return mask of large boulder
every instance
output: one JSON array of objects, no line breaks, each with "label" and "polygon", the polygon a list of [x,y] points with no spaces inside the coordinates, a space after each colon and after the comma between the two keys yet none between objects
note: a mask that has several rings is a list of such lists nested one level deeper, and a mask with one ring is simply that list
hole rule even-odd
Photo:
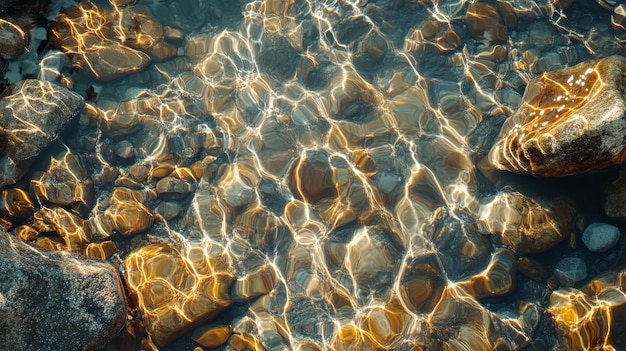
[{"label": "large boulder", "polygon": [[46,81],[30,79],[13,84],[4,92],[5,96],[0,99],[0,170],[0,187],[17,181],[24,172],[29,160],[36,156],[52,141],[57,138],[68,122],[78,115],[84,103],[84,99],[79,95],[65,88]]},{"label": "large boulder", "polygon": [[619,56],[612,56],[599,60],[584,62],[575,66],[545,73],[528,83],[521,107],[504,123],[497,141],[490,152],[489,159],[492,165],[496,168],[522,174],[532,174],[542,176],[562,176],[580,174],[622,163],[626,158],[626,59]]},{"label": "large boulder", "polygon": [[109,264],[69,253],[44,251],[30,246],[0,229],[0,350],[91,350],[100,347],[124,325],[127,314],[126,302],[119,276],[115,268]]}]

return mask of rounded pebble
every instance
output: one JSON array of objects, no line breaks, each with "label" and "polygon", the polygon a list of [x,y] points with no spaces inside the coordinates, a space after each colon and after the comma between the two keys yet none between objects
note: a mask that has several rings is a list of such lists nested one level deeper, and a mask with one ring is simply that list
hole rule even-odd
[{"label": "rounded pebble", "polygon": [[614,246],[620,239],[620,230],[615,226],[604,223],[591,223],[584,231],[582,235],[582,241],[589,250],[593,252],[603,252],[608,250]]}]

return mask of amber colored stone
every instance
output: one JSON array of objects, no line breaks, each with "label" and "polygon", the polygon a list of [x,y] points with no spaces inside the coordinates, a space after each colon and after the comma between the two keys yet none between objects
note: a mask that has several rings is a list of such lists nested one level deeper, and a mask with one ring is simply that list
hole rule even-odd
[{"label": "amber colored stone", "polygon": [[490,162],[496,168],[522,174],[533,174],[543,176],[561,176],[579,174],[601,169],[624,162],[626,158],[626,148],[624,132],[626,124],[626,99],[622,93],[625,88],[626,59],[619,56],[611,56],[604,59],[584,62],[572,67],[547,72],[528,83],[521,106],[503,125],[498,138],[489,155]]},{"label": "amber colored stone", "polygon": [[66,207],[73,206],[78,204],[85,211],[91,208],[94,196],[94,190],[93,183],[86,170],[80,158],[69,151],[67,151],[52,159],[48,168],[39,179],[31,181],[31,190],[37,197],[53,204]]},{"label": "amber colored stone", "polygon": [[146,330],[156,344],[161,347],[165,346],[181,335],[200,324],[212,320],[231,304],[229,290],[234,278],[227,260],[219,247],[213,246],[194,247],[181,251],[167,244],[151,244],[132,252],[124,261],[125,273],[129,291],[137,296],[138,307],[142,314]]},{"label": "amber colored stone", "polygon": [[31,215],[35,212],[35,208],[28,194],[22,190],[17,188],[3,190],[0,196],[0,215],[20,219],[25,218]]},{"label": "amber colored stone", "polygon": [[276,274],[272,267],[265,265],[257,270],[248,274],[241,278],[236,280],[232,289],[234,295],[240,298],[247,300],[269,293],[274,287],[276,283]]},{"label": "amber colored stone", "polygon": [[250,334],[243,332],[237,332],[231,336],[228,342],[228,344],[233,350],[238,351],[265,351],[266,349],[263,345],[257,338]]},{"label": "amber colored stone", "polygon": [[92,243],[87,246],[85,250],[85,254],[90,257],[97,258],[102,260],[106,260],[110,258],[114,254],[118,252],[117,246],[114,242],[110,241],[106,241],[99,243]]},{"label": "amber colored stone", "polygon": [[407,329],[412,318],[403,309],[399,304],[389,304],[385,306],[372,308],[365,316],[363,320],[363,329],[369,332],[370,337],[377,343],[386,347],[390,347],[401,338],[403,337],[406,329]]},{"label": "amber colored stone", "polygon": [[50,208],[44,207],[34,214],[35,221],[32,225],[36,230],[43,231],[55,231],[59,237],[63,239],[66,247],[71,250],[80,250],[85,248],[91,241],[91,235],[90,228],[83,219],[72,213],[60,207]]},{"label": "amber colored stone", "polygon": [[150,171],[150,177],[155,178],[162,178],[167,176],[171,173],[176,169],[176,167],[172,165],[164,164],[165,165],[160,165],[154,168]]},{"label": "amber colored stone", "polygon": [[472,277],[469,281],[459,284],[467,289],[469,294],[477,298],[484,298],[508,295],[515,287],[515,275],[516,261],[514,253],[507,249],[498,249],[492,256],[491,261],[485,271]]},{"label": "amber colored stone", "polygon": [[39,232],[30,226],[24,225],[21,226],[16,228],[15,231],[15,235],[21,239],[22,240],[28,242],[37,239]]},{"label": "amber colored stone", "polygon": [[232,326],[203,326],[198,328],[193,332],[192,336],[192,340],[197,343],[204,347],[211,348],[215,348],[220,346],[226,343],[232,334],[233,330]]},{"label": "amber colored stone", "polygon": [[335,334],[332,343],[332,350],[350,350],[381,351],[386,349],[378,345],[371,337],[369,333],[354,325],[344,325]]},{"label": "amber colored stone", "polygon": [[324,198],[335,196],[337,191],[335,187],[335,180],[334,172],[329,163],[328,157],[321,152],[299,160],[292,169],[289,181],[289,187],[296,198],[314,204]]},{"label": "amber colored stone", "polygon": [[503,243],[510,248],[521,253],[535,253],[544,252],[552,248],[569,236],[572,222],[575,212],[575,208],[572,202],[564,198],[539,199],[538,197],[533,198],[518,192],[505,191],[494,196],[491,202],[487,203],[480,209],[478,230],[485,234],[494,234],[500,237]]},{"label": "amber colored stone", "polygon": [[0,217],[0,226],[4,228],[4,229],[8,231],[12,229],[13,224],[9,221]]},{"label": "amber colored stone", "polygon": [[62,244],[58,243],[47,237],[39,237],[32,243],[36,246],[40,248],[52,251],[63,250],[64,248]]},{"label": "amber colored stone", "polygon": [[478,40],[484,40],[490,42],[495,42],[506,41],[508,38],[508,33],[502,22],[502,19],[496,7],[488,2],[480,1],[473,1],[470,5],[467,10],[465,18],[465,22],[472,37]]},{"label": "amber colored stone", "polygon": [[123,201],[115,203],[106,210],[105,214],[111,218],[115,229],[125,236],[129,236],[146,231],[153,225],[154,220],[154,216],[150,210],[140,202],[134,201]]}]

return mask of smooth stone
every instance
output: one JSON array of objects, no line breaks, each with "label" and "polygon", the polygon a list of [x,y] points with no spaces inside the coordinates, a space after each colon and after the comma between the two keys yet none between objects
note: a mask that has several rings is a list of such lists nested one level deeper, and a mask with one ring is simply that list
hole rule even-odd
[{"label": "smooth stone", "polygon": [[55,232],[63,241],[65,245],[64,249],[73,250],[83,250],[91,241],[91,228],[86,221],[75,214],[60,207],[49,208],[43,207],[33,215],[34,219],[32,227],[41,232]]},{"label": "smooth stone", "polygon": [[100,80],[113,80],[142,70],[148,66],[151,62],[150,56],[142,52],[117,43],[113,41],[108,40],[102,42],[99,49],[85,51],[82,56],[83,65],[87,68],[87,73],[94,78]]},{"label": "smooth stone", "polygon": [[111,218],[114,228],[125,236],[131,236],[148,230],[154,224],[154,216],[148,208],[140,202],[130,200],[132,201],[119,201],[110,206],[105,212],[105,215]]},{"label": "smooth stone", "polygon": [[583,280],[587,277],[587,266],[585,262],[581,259],[577,257],[568,257],[561,260],[556,264],[555,269],[555,273],[559,280],[562,286],[569,287],[574,285],[579,282]]},{"label": "smooth stone", "polygon": [[203,326],[198,328],[193,332],[192,336],[192,340],[197,343],[204,347],[209,348],[215,348],[220,346],[226,343],[232,334],[233,330],[232,326]]},{"label": "smooth stone", "polygon": [[603,252],[608,250],[614,246],[619,241],[621,234],[618,227],[604,223],[591,223],[584,231],[582,235],[582,241],[589,250],[593,252]]},{"label": "smooth stone", "polygon": [[98,243],[92,243],[88,245],[85,249],[85,255],[94,258],[99,259],[105,261],[112,257],[116,253],[119,251],[115,243],[111,241],[105,241]]},{"label": "smooth stone", "polygon": [[603,273],[579,289],[569,288],[560,289],[552,293],[549,299],[549,307],[547,311],[556,330],[556,335],[563,350],[623,350],[626,342],[623,336],[623,322],[626,317],[626,295],[624,291],[624,280],[626,273],[623,268]]},{"label": "smooth stone", "polygon": [[84,103],[83,97],[65,88],[46,81],[30,79],[13,84],[4,92],[5,96],[0,101],[0,148],[0,153],[14,161],[26,160],[39,154],[43,148],[56,138],[70,120],[77,116]]},{"label": "smooth stone", "polygon": [[176,178],[172,176],[168,176],[159,180],[156,185],[156,191],[160,199],[169,201],[174,200],[182,200],[195,191],[195,187],[193,183],[180,179]]},{"label": "smooth stone", "polygon": [[232,303],[229,291],[231,285],[235,278],[225,253],[217,246],[193,246],[181,251],[168,244],[150,244],[132,252],[124,259],[125,276],[130,292],[137,296],[137,301],[147,332],[157,346],[164,347],[183,334],[197,326],[215,318]]},{"label": "smooth stone", "polygon": [[35,212],[35,208],[28,194],[19,188],[4,189],[0,195],[0,215],[20,219],[26,218]]},{"label": "smooth stone", "polygon": [[94,185],[85,167],[81,158],[68,151],[51,159],[49,167],[38,180],[31,180],[31,192],[39,198],[56,205],[67,207],[76,206],[81,213],[86,213],[91,209],[94,197]]},{"label": "smooth stone", "polygon": [[4,350],[93,350],[101,347],[122,328],[126,320],[127,310],[124,292],[117,270],[110,264],[65,252],[42,251],[19,240],[0,229],[0,331],[0,348]]},{"label": "smooth stone", "polygon": [[624,162],[626,158],[626,98],[622,92],[626,87],[626,59],[619,56],[612,56],[600,60],[588,61],[575,66],[545,73],[531,81],[527,86],[521,107],[504,123],[496,143],[490,151],[489,160],[495,168],[522,174],[531,174],[548,177],[580,174],[609,167]]},{"label": "smooth stone", "polygon": [[554,247],[570,234],[571,225],[576,209],[570,200],[563,198],[548,198],[530,197],[516,191],[503,191],[485,201],[479,211],[478,230],[483,234],[492,234],[498,236],[505,245],[517,252],[529,254],[545,252]]},{"label": "smooth stone", "polygon": [[468,28],[470,34],[474,39],[492,43],[497,42],[506,41],[508,38],[507,30],[503,23],[502,19],[496,7],[488,2],[479,1],[475,1],[469,5],[465,17],[465,22]]},{"label": "smooth stone", "polygon": [[26,50],[26,37],[24,32],[20,27],[13,23],[4,19],[0,18],[0,57],[6,60],[16,60],[23,56]]}]

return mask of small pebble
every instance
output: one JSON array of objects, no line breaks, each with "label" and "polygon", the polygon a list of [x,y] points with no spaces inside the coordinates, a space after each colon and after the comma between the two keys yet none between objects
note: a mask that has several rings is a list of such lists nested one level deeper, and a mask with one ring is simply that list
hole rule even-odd
[{"label": "small pebble", "polygon": [[603,252],[608,250],[614,246],[620,239],[620,230],[615,226],[604,223],[593,223],[584,230],[582,236],[582,240],[588,249],[593,252]]}]

